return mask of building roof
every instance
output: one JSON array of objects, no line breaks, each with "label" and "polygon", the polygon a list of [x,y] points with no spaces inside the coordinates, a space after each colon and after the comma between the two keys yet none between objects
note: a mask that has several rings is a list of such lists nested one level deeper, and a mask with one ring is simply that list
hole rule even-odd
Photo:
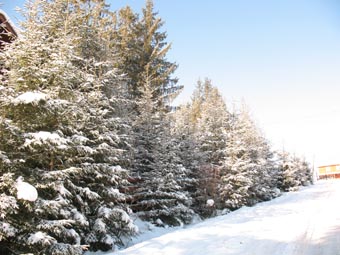
[{"label": "building roof", "polygon": [[340,166],[340,164],[334,164],[330,165],[318,166],[318,168],[331,167],[336,166]]},{"label": "building roof", "polygon": [[10,19],[4,11],[0,9],[0,40],[3,41],[8,42],[12,40],[14,38],[18,36],[17,31],[14,24],[12,23]]}]

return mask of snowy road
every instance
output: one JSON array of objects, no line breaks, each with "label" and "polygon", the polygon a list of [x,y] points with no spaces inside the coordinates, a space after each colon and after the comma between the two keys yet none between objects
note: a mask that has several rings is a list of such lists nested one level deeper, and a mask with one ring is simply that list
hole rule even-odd
[{"label": "snowy road", "polygon": [[206,221],[135,245],[125,250],[113,254],[118,255],[216,255],[323,255],[340,255],[340,181],[321,181],[313,186],[304,188],[300,191],[286,194],[272,201],[262,203],[250,208],[243,208],[230,214],[212,219]]}]

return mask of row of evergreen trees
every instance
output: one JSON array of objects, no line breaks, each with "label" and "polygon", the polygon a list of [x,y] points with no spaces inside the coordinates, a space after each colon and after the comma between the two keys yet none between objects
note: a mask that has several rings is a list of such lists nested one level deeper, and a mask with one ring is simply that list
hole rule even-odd
[{"label": "row of evergreen trees", "polygon": [[[284,153],[274,153],[269,144],[255,125],[245,106],[229,110],[218,90],[209,80],[199,81],[190,103],[171,112],[170,104],[181,89],[173,75],[177,65],[167,60],[166,55],[171,46],[166,41],[166,33],[161,31],[163,22],[154,11],[152,2],[148,0],[141,14],[134,13],[128,6],[112,13],[103,0],[29,0],[25,7],[21,33],[0,55],[1,74],[0,97],[0,254],[9,254],[83,254],[84,250],[108,250],[117,245],[123,245],[122,239],[136,233],[137,229],[131,217],[132,213],[156,224],[178,225],[191,222],[195,214],[205,218],[214,215],[220,210],[232,210],[276,197],[280,190],[288,190],[311,181],[310,168],[305,161]],[[37,189],[38,197],[21,195],[23,187]]]},{"label": "row of evergreen trees", "polygon": [[[307,185],[312,182],[312,170],[305,160],[285,152],[276,152],[272,150],[270,144],[265,138],[252,119],[248,109],[243,103],[240,107],[234,106],[229,111],[217,88],[212,85],[210,79],[198,82],[190,103],[175,112],[173,131],[180,139],[185,156],[182,160],[186,168],[190,170],[197,182],[191,193],[194,198],[194,203],[193,207],[200,215],[209,216],[219,210],[234,210],[246,205],[253,205],[258,202],[271,199],[279,195],[281,191],[288,191],[293,190],[302,185]],[[214,201],[214,206],[203,206],[209,200]]]}]

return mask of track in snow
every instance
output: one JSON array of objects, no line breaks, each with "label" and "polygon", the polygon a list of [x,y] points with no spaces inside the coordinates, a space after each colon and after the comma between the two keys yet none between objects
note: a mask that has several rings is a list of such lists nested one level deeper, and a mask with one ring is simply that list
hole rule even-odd
[{"label": "track in snow", "polygon": [[305,188],[298,192],[288,193],[272,201],[261,203],[253,207],[245,207],[227,215],[214,218],[200,223],[135,245],[127,249],[114,253],[116,255],[229,255],[340,255],[340,180],[335,180],[317,182],[316,185]]}]

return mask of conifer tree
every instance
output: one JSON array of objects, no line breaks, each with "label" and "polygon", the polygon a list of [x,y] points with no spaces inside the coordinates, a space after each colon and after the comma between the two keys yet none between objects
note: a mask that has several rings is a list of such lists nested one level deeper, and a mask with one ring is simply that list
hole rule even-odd
[{"label": "conifer tree", "polygon": [[[131,7],[126,7],[118,12],[117,23],[117,31],[116,36],[118,43],[118,54],[121,60],[119,67],[126,76],[128,80],[128,88],[131,97],[137,99],[142,96],[141,91],[144,85],[144,73],[147,65],[151,75],[153,76],[152,89],[154,90],[153,99],[158,101],[159,106],[164,105],[169,105],[172,99],[176,98],[182,87],[177,85],[178,79],[171,77],[177,68],[177,64],[170,62],[165,58],[171,46],[166,40],[166,32],[159,31],[165,23],[157,15],[154,11],[152,0],[147,0],[145,8],[143,8],[141,17],[131,11]],[[162,101],[157,99],[162,97]]]},{"label": "conifer tree", "polygon": [[[119,165],[122,157],[119,145],[123,142],[118,134],[116,108],[117,101],[114,97],[120,88],[120,81],[111,64],[101,58],[110,52],[96,56],[90,54],[92,47],[85,55],[82,47],[92,39],[91,43],[103,48],[108,45],[101,41],[95,41],[99,32],[98,24],[85,19],[91,17],[95,20],[100,19],[102,5],[100,1],[82,3],[58,0],[51,2],[37,0],[28,3],[22,35],[1,54],[1,61],[9,70],[2,78],[1,94],[0,145],[1,157],[0,170],[2,183],[0,188],[2,194],[0,212],[3,229],[0,236],[0,245],[13,252],[32,252],[36,254],[82,254],[85,247],[89,245],[91,249],[111,249],[114,245],[119,243],[122,236],[133,233],[135,229],[128,215],[128,209],[124,204],[125,196],[118,190],[126,184],[127,172]],[[23,186],[37,192],[38,196],[25,197],[21,195]],[[79,33],[86,30],[89,34],[79,38]]]},{"label": "conifer tree", "polygon": [[206,79],[203,84],[203,96],[201,106],[200,105],[201,111],[197,123],[197,130],[196,135],[203,161],[200,167],[201,175],[200,179],[205,189],[205,199],[200,202],[205,205],[205,204],[208,199],[214,199],[215,207],[220,208],[220,196],[218,188],[220,185],[220,175],[223,170],[226,157],[226,150],[227,136],[229,125],[229,114],[225,103],[217,88],[213,87],[210,80]]},{"label": "conifer tree", "polygon": [[[190,157],[183,159],[192,171],[192,182],[196,186],[191,188],[194,201],[194,210],[204,217],[210,216],[215,213],[215,209],[219,206],[220,197],[218,189],[220,182],[220,175],[225,159],[227,131],[228,131],[228,122],[229,114],[224,101],[217,88],[213,86],[209,78],[203,81],[199,80],[195,90],[190,104],[181,108],[176,115],[176,123],[177,127],[176,131],[178,135],[182,134],[185,138],[184,143],[189,150]],[[206,205],[207,200],[214,200],[214,207]]]},{"label": "conifer tree", "polygon": [[276,163],[278,169],[279,179],[278,186],[281,190],[286,191],[292,191],[296,190],[301,186],[305,186],[313,183],[312,172],[311,168],[304,158],[300,158],[285,151],[281,151],[277,153],[278,159]]},{"label": "conifer tree", "polygon": [[[140,114],[136,119],[134,124],[135,138],[135,150],[134,165],[133,169],[134,173],[140,177],[141,181],[134,191],[134,197],[135,201],[132,207],[142,219],[150,220],[157,224],[180,225],[182,222],[187,223],[191,220],[193,213],[189,208],[191,201],[181,182],[187,177],[187,170],[181,163],[175,150],[176,145],[171,138],[169,123],[167,118],[165,109],[160,111],[158,105],[159,102],[154,100],[154,93],[156,93],[152,86],[153,76],[149,75],[148,65],[145,72],[145,85],[141,92],[142,96],[138,104],[138,110]],[[159,97],[158,100],[163,100]]]},{"label": "conifer tree", "polygon": [[181,222],[188,222],[192,213],[188,207],[191,202],[184,190],[182,181],[186,179],[187,170],[181,163],[176,152],[177,143],[171,133],[168,115],[169,110],[168,105],[178,92],[180,88],[176,85],[177,79],[172,77],[177,65],[168,61],[165,57],[171,45],[166,42],[166,32],[160,32],[163,23],[154,11],[152,1],[147,1],[141,16],[133,13],[130,7],[124,8],[117,13],[116,30],[113,37],[117,42],[116,52],[119,57],[118,66],[125,76],[129,97],[134,104],[132,115],[133,156],[131,170],[133,177],[137,182],[134,187],[130,187],[134,200],[132,207],[142,218],[153,221],[159,219],[168,224],[175,225]]},{"label": "conifer tree", "polygon": [[239,112],[234,111],[231,116],[230,127],[226,146],[227,154],[224,171],[222,177],[221,195],[226,207],[230,209],[236,209],[244,205],[251,205],[259,201],[268,199],[272,197],[272,191],[276,187],[271,181],[271,172],[274,168],[271,158],[272,154],[269,146],[251,119],[248,110],[243,106]]},{"label": "conifer tree", "polygon": [[[194,136],[193,129],[193,125],[191,121],[191,117],[192,111],[190,103],[177,108],[177,110],[173,113],[171,117],[172,122],[171,124],[172,136],[176,141],[178,150],[177,151],[181,163],[188,171],[185,181],[182,185],[186,191],[188,191],[192,199],[192,204],[191,206],[195,212],[201,214],[202,200],[196,199],[202,195],[199,189],[199,169],[201,162],[202,157],[202,153],[200,152],[198,143]],[[202,198],[203,200],[206,198]]]}]

